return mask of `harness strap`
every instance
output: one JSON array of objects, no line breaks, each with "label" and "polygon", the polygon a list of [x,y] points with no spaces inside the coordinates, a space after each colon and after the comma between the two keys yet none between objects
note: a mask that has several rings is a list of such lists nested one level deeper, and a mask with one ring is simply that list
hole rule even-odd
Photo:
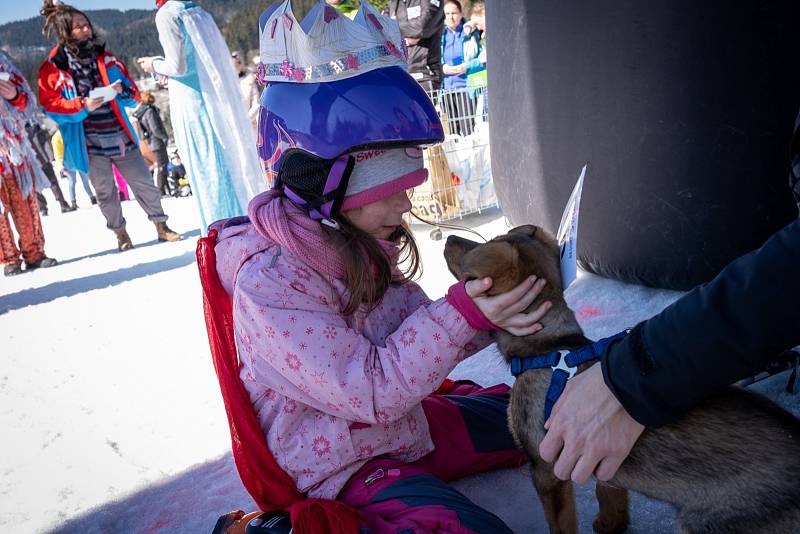
[{"label": "harness strap", "polygon": [[626,330],[616,334],[571,351],[556,351],[538,355],[515,357],[511,358],[511,374],[516,377],[528,370],[553,368],[550,384],[546,393],[544,412],[545,420],[549,419],[553,407],[565,389],[567,382],[577,371],[577,367],[585,363],[599,358],[610,343],[627,335],[630,330]]},{"label": "harness strap", "polygon": [[569,373],[561,369],[555,369],[553,372],[548,390],[546,394],[544,412],[545,422],[550,416],[553,408],[563,392],[570,377]]},{"label": "harness strap", "polygon": [[551,367],[555,367],[558,363],[561,357],[561,353],[557,351],[540,355],[536,355],[524,357],[514,357],[511,361],[511,374],[516,377],[525,371],[532,369],[539,369]]}]

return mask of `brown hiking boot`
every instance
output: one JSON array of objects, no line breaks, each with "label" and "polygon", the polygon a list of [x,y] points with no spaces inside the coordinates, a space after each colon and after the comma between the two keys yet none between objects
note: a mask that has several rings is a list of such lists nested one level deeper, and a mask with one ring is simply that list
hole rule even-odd
[{"label": "brown hiking boot", "polygon": [[127,232],[124,228],[120,228],[122,229],[114,230],[118,241],[118,247],[119,251],[125,251],[134,248],[130,238]]},{"label": "brown hiking boot", "polygon": [[165,222],[155,222],[156,227],[158,236],[158,241],[162,242],[169,241],[179,241],[183,239],[181,235],[175,232],[168,227]]}]

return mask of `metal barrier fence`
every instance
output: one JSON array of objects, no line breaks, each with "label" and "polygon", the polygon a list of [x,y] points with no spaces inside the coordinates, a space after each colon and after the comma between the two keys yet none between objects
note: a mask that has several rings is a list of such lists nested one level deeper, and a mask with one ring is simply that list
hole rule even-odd
[{"label": "metal barrier fence", "polygon": [[445,132],[445,142],[441,145],[424,150],[425,166],[429,173],[429,181],[414,190],[411,196],[414,213],[424,219],[434,222],[441,222],[497,206],[497,199],[494,189],[491,172],[488,115],[488,92],[486,86],[476,89],[438,90],[428,94],[440,115]]}]

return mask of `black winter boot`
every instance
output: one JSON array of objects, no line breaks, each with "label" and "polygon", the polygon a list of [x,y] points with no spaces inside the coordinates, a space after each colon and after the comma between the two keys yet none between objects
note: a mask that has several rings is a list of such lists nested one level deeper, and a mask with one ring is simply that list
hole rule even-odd
[{"label": "black winter boot", "polygon": [[8,277],[13,276],[19,275],[23,272],[20,264],[8,264],[4,266],[4,276]]},{"label": "black winter boot", "polygon": [[26,263],[26,271],[29,271],[40,268],[46,268],[54,266],[58,264],[58,262],[56,259],[47,257],[46,256],[32,263]]}]

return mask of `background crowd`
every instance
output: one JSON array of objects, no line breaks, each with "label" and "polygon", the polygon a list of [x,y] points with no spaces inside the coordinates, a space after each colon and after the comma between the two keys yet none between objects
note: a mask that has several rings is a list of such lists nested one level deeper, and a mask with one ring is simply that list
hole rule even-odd
[{"label": "background crowd", "polygon": [[469,135],[472,131],[477,108],[482,116],[486,109],[487,64],[485,10],[485,3],[472,3],[467,12],[459,0],[447,0],[443,2],[432,2],[425,0],[390,0],[388,8],[389,15],[397,20],[408,49],[410,74],[426,89],[447,119],[450,133]]},{"label": "background crowd", "polygon": [[[160,198],[193,195],[200,214],[202,233],[213,220],[244,213],[247,200],[267,186],[254,151],[243,148],[255,145],[261,88],[254,71],[259,57],[251,50],[230,52],[219,29],[207,13],[191,36],[186,29],[173,27],[183,2],[163,2],[156,23],[165,57],[141,57],[134,68],[153,76],[136,81],[123,57],[108,49],[104,35],[98,35],[87,14],[67,4],[45,0],[41,13],[44,18],[43,33],[56,44],[40,66],[24,114],[15,105],[27,81],[6,57],[3,72],[17,71],[17,75],[0,82],[9,88],[2,108],[5,115],[17,114],[30,160],[25,162],[43,179],[20,190],[41,217],[50,212],[44,190],[49,188],[62,213],[78,210],[77,185],[79,181],[88,206],[98,205],[108,228],[114,232],[120,252],[133,247],[119,203],[133,197],[155,225],[159,241],[173,241],[182,237],[168,227]],[[486,30],[483,3],[467,3],[467,12],[459,1],[389,0],[382,11],[398,21],[409,54],[409,73],[428,92],[448,122],[450,134],[470,135],[476,118],[486,114]],[[37,223],[18,221],[9,207],[2,212],[9,231],[3,232],[6,274],[18,274],[37,265],[36,261],[25,262],[13,250],[30,248],[27,234],[40,235]],[[326,0],[351,19],[358,6],[349,0]],[[209,77],[226,81],[218,91],[202,90]],[[241,105],[232,106],[228,95],[235,91],[241,94]],[[10,181],[15,172],[9,165],[3,168],[3,180]],[[213,42],[213,53],[198,55],[197,46],[206,47]],[[225,153],[220,146],[242,146],[237,154]],[[96,96],[104,86],[115,90],[111,97]]]}]

